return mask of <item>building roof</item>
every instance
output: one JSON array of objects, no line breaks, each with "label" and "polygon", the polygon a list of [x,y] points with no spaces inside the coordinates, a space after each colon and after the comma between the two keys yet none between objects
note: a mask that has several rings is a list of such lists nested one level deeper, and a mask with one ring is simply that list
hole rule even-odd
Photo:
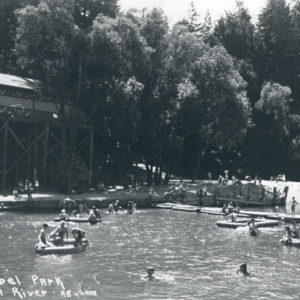
[{"label": "building roof", "polygon": [[40,82],[37,80],[30,79],[28,78],[11,75],[0,73],[0,85],[8,87],[18,88],[23,89],[32,90],[36,89],[39,84],[40,86]]}]

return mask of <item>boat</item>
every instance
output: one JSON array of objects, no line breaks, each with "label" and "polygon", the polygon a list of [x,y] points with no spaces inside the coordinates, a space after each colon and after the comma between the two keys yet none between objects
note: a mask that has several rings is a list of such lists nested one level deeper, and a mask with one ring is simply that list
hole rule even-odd
[{"label": "boat", "polygon": [[172,206],[172,210],[180,211],[193,212],[201,212],[201,208],[199,207],[187,205],[181,204],[176,204]]},{"label": "boat", "polygon": [[291,246],[300,247],[300,239],[296,238],[293,238],[289,239],[285,238],[280,241],[281,243],[281,244],[288,246]]},{"label": "boat", "polygon": [[[239,227],[244,227],[248,225],[248,222],[240,222],[222,221],[218,221],[215,223],[218,227],[227,228],[231,228],[235,229]],[[264,227],[271,227],[278,226],[280,222],[278,221],[260,220],[261,221],[256,221],[255,224],[257,228]]]},{"label": "boat", "polygon": [[[59,239],[55,238],[57,239],[49,239],[49,242],[52,243],[57,246],[70,245],[74,245],[75,241],[75,239],[69,239],[65,240],[67,239],[62,240],[58,238]],[[88,245],[89,243],[87,239],[83,239],[81,242],[81,244],[85,244]]]},{"label": "boat", "polygon": [[72,254],[81,252],[85,251],[86,247],[86,244],[82,244],[80,245],[75,247],[74,245],[67,245],[51,247],[41,247],[38,245],[36,245],[35,250],[36,253],[39,254],[43,255],[60,254]]},{"label": "boat", "polygon": [[65,219],[63,219],[63,220],[57,217],[57,218],[54,219],[55,222],[59,222],[63,221],[67,222],[84,223],[89,223],[93,224],[97,223],[102,222],[102,219],[96,218],[98,219],[90,220],[89,217],[69,217]]}]

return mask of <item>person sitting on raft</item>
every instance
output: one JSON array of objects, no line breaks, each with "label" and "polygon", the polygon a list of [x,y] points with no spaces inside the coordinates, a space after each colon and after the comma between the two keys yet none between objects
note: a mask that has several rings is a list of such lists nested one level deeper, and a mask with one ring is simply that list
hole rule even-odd
[{"label": "person sitting on raft", "polygon": [[89,213],[89,212],[85,204],[81,203],[79,203],[78,207],[78,211],[80,215],[84,213]]},{"label": "person sitting on raft", "polygon": [[116,212],[120,210],[122,210],[122,208],[119,204],[119,200],[116,200],[114,204],[113,205],[115,213]]},{"label": "person sitting on raft", "polygon": [[222,212],[227,214],[228,210],[227,206],[228,205],[224,204],[222,210]]},{"label": "person sitting on raft", "polygon": [[255,236],[257,236],[258,233],[256,223],[255,225],[255,220],[253,217],[249,223],[248,222],[249,230],[250,231],[248,231],[250,235]]},{"label": "person sitting on raft", "polygon": [[229,214],[233,213],[234,209],[233,202],[229,202],[228,207],[228,214]]},{"label": "person sitting on raft", "polygon": [[95,206],[92,207],[92,213],[97,217],[95,218],[101,219],[101,215],[99,209],[95,208],[97,207]]},{"label": "person sitting on raft", "polygon": [[291,230],[291,236],[294,238],[298,238],[300,237],[299,232],[299,228],[298,230],[295,220],[293,223],[293,226]]},{"label": "person sitting on raft", "polygon": [[49,246],[54,246],[47,240],[46,236],[46,232],[48,228],[48,224],[46,223],[45,222],[42,226],[42,228],[39,234],[38,239],[39,243],[38,243],[40,247],[44,247],[42,248]]},{"label": "person sitting on raft", "polygon": [[81,242],[85,235],[85,232],[81,229],[79,227],[75,227],[71,229],[73,230],[71,231],[73,235],[75,240],[74,245],[76,247],[78,247],[81,243]]},{"label": "person sitting on raft", "polygon": [[90,224],[96,224],[97,222],[97,218],[92,209],[89,214],[88,220]]},{"label": "person sitting on raft", "polygon": [[66,210],[64,209],[62,209],[60,215],[59,214],[59,219],[62,220],[67,221],[68,219],[68,215],[67,217]]},{"label": "person sitting on raft", "polygon": [[247,264],[245,263],[241,265],[240,266],[238,270],[237,269],[237,274],[240,273],[246,276],[250,276],[250,274],[247,270]]},{"label": "person sitting on raft", "polygon": [[236,213],[234,212],[228,216],[231,218],[231,222],[234,222],[232,223],[236,222]]},{"label": "person sitting on raft", "polygon": [[129,201],[127,207],[128,213],[132,213],[134,210],[134,205],[133,201]]},{"label": "person sitting on raft", "polygon": [[147,271],[147,276],[143,277],[147,280],[150,281],[155,281],[157,280],[156,277],[153,276],[154,272],[154,267],[148,267],[146,271]]},{"label": "person sitting on raft", "polygon": [[65,236],[66,236],[66,239],[68,239],[68,230],[66,226],[65,225],[65,221],[61,221],[59,226],[58,226],[50,233],[49,237],[54,239],[63,241]]},{"label": "person sitting on raft", "polygon": [[240,213],[240,206],[237,204],[236,203],[234,210],[235,211],[233,212]]}]

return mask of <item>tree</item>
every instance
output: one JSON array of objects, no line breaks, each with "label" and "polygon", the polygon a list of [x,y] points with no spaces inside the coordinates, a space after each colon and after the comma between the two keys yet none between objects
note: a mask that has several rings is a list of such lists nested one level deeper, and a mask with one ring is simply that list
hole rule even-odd
[{"label": "tree", "polygon": [[72,71],[71,62],[73,44],[77,33],[73,17],[74,5],[74,0],[44,0],[37,6],[27,6],[17,11],[17,16],[18,26],[16,32],[16,41],[15,48],[17,57],[17,61],[19,68],[30,76],[41,81],[44,93],[56,101],[59,112],[59,117],[62,124],[61,128],[62,140],[62,182],[67,184],[67,154],[74,149],[68,148],[70,144],[67,139],[66,129],[67,123],[72,127],[74,124],[68,122],[73,121],[72,115],[67,115],[65,109],[65,104],[71,103],[74,98],[74,88],[71,75]]},{"label": "tree", "polygon": [[254,121],[256,125],[251,131],[251,133],[248,137],[246,146],[247,155],[255,168],[255,171],[260,173],[264,176],[269,176],[283,171],[287,171],[289,158],[288,155],[284,155],[284,153],[288,153],[288,147],[290,143],[290,137],[291,119],[290,114],[291,90],[289,87],[281,85],[277,83],[266,82],[262,87],[260,99],[255,106],[255,110]]},{"label": "tree", "polygon": [[97,15],[101,13],[106,16],[113,18],[115,18],[117,14],[119,9],[118,4],[118,0],[75,0],[74,18],[76,23],[80,28],[85,30],[90,28]]},{"label": "tree", "polygon": [[219,46],[210,49],[200,57],[195,63],[188,78],[184,79],[182,83],[178,85],[178,99],[182,105],[179,114],[181,127],[181,131],[184,137],[184,141],[189,154],[193,159],[194,170],[192,179],[196,179],[201,163],[206,155],[212,150],[218,153],[228,150],[233,150],[244,137],[251,122],[251,110],[245,90],[245,83],[235,67],[232,59],[225,49]]},{"label": "tree", "polygon": [[14,52],[14,43],[15,33],[17,25],[17,22],[15,14],[15,10],[19,9],[27,5],[34,5],[38,3],[38,0],[4,0],[0,2],[0,72],[6,72],[15,71],[16,67],[16,58]]},{"label": "tree", "polygon": [[295,41],[296,35],[291,33],[295,32],[293,29],[293,21],[291,11],[289,6],[285,0],[269,0],[259,17],[257,37],[259,49],[258,53],[257,68],[259,70],[259,74],[263,80],[276,82],[290,87],[296,96],[294,105],[298,108],[299,104],[297,100],[299,95],[299,82],[298,75],[299,71],[297,68],[299,65],[299,56]]},{"label": "tree", "polygon": [[214,34],[220,41],[230,54],[234,56],[239,59],[249,60],[255,55],[254,50],[254,34],[255,28],[251,20],[251,16],[249,14],[247,9],[243,7],[243,3],[238,1],[236,11],[226,13],[226,16],[219,19],[217,24],[214,29]]}]

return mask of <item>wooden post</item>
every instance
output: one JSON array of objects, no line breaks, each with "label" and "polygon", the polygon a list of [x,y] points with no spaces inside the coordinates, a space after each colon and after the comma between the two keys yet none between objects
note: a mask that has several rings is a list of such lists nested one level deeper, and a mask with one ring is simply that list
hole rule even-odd
[{"label": "wooden post", "polygon": [[[38,132],[36,127],[34,127],[34,139],[33,156],[33,161],[34,169],[37,169],[38,165]],[[36,178],[33,179],[36,180]]]},{"label": "wooden post", "polygon": [[49,126],[47,125],[45,129],[44,145],[43,152],[43,175],[44,185],[46,185],[47,179],[47,170],[48,154],[49,136]]},{"label": "wooden post", "polygon": [[6,186],[6,182],[7,164],[7,150],[8,132],[8,124],[7,122],[4,128],[3,139],[3,153],[2,170],[2,190],[5,190]]},{"label": "wooden post", "polygon": [[32,134],[30,130],[29,132],[28,141],[27,152],[27,156],[28,160],[27,161],[28,165],[27,168],[27,175],[26,175],[28,180],[31,181],[30,175],[32,174],[31,171],[32,163],[31,150],[32,144],[31,146],[32,142]]},{"label": "wooden post", "polygon": [[94,146],[94,134],[93,130],[90,130],[90,144],[89,151],[90,149],[89,162],[89,174],[88,183],[89,189],[91,188],[92,184],[93,168],[93,162]]}]

